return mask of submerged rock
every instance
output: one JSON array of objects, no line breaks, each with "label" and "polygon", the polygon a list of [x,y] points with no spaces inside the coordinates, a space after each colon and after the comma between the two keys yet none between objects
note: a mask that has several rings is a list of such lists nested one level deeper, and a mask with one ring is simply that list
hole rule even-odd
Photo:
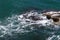
[{"label": "submerged rock", "polygon": [[47,19],[52,19],[54,24],[59,25],[60,25],[60,11],[57,12],[52,11],[48,12],[47,12],[43,14],[47,16]]}]

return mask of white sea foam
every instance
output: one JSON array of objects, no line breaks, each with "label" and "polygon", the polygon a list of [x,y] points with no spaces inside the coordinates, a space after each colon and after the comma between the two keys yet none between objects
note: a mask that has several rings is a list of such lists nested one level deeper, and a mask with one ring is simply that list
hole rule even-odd
[{"label": "white sea foam", "polygon": [[[4,23],[2,24],[0,23],[1,25],[0,25],[0,31],[1,31],[0,37],[3,37],[4,35],[8,34],[8,35],[12,35],[13,33],[12,32],[14,32],[14,33],[25,33],[25,32],[29,32],[33,30],[36,30],[34,29],[36,27],[32,26],[31,26],[36,24],[36,25],[39,25],[39,26],[36,26],[39,27],[39,28],[43,26],[45,26],[46,28],[51,28],[51,27],[47,27],[55,24],[52,23],[52,20],[48,20],[46,17],[46,16],[43,16],[42,14],[38,14],[38,12],[33,12],[33,11],[29,12],[20,15],[15,15],[15,16],[8,17],[6,20],[7,21],[7,25],[3,25]],[[40,19],[39,20],[36,20],[36,21],[31,18],[30,18],[31,16],[35,16],[36,18],[41,18],[41,20]],[[25,28],[29,28],[29,30]],[[53,28],[53,27],[52,27]],[[51,38],[50,39],[51,39]]]},{"label": "white sea foam", "polygon": [[54,35],[50,37],[49,36],[47,40],[60,40],[60,35]]}]

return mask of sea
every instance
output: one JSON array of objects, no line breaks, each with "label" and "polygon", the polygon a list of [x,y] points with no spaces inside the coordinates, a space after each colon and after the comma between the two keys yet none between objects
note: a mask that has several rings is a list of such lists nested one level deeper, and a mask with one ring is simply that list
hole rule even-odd
[{"label": "sea", "polygon": [[[18,22],[20,21],[15,20],[18,14],[19,15],[24,14],[26,12],[30,10],[37,10],[41,12],[45,11],[43,10],[48,11],[60,11],[60,0],[0,0],[0,40],[60,40],[60,30],[56,29],[55,31],[55,29],[41,28],[37,28],[33,29],[32,27],[31,29],[29,28],[33,26],[31,26],[26,28],[27,27],[22,28],[22,24],[20,23]],[[15,24],[14,25],[14,23],[15,23]],[[23,24],[23,26],[24,26],[24,25]],[[17,30],[17,31],[16,32],[16,30]]]}]

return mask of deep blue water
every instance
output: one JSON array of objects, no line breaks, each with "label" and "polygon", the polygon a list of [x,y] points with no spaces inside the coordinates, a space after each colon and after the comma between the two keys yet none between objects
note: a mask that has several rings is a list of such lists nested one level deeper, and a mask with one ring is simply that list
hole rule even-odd
[{"label": "deep blue water", "polygon": [[[3,19],[10,16],[14,14],[20,14],[31,9],[42,10],[60,10],[60,0],[0,0],[0,20],[4,20]],[[28,33],[22,34],[24,35],[18,34],[13,35],[15,36],[8,36],[1,38],[0,39],[1,40],[46,40],[46,38],[47,38],[52,35],[48,32],[54,31],[52,30],[46,29],[44,32],[43,29],[39,29]],[[58,31],[57,30],[56,34],[60,35],[60,32]],[[57,40],[59,39],[54,39]]]}]

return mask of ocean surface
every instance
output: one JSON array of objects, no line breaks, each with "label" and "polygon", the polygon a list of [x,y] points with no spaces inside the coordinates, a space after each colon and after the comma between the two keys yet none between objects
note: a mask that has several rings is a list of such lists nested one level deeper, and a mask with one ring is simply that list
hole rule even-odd
[{"label": "ocean surface", "polygon": [[[31,29],[27,28],[23,30],[22,27],[21,30],[19,29],[19,30],[17,30],[17,32],[16,31],[14,31],[17,28],[15,26],[17,26],[20,27],[21,24],[19,24],[17,23],[17,25],[14,25],[12,26],[13,28],[10,27],[11,23],[13,22],[14,23],[15,21],[14,20],[15,20],[14,17],[17,17],[13,15],[19,15],[27,11],[29,11],[29,10],[40,10],[40,11],[43,11],[44,10],[48,11],[48,10],[53,10],[54,11],[55,10],[55,11],[59,11],[60,10],[60,0],[0,0],[0,40],[60,40],[60,30],[51,30],[51,29],[47,29],[47,28],[39,28],[38,29],[36,28],[36,29],[34,29],[33,31]],[[9,17],[12,17],[10,18],[12,21],[11,22],[10,21],[9,22],[7,20]],[[7,27],[8,29],[6,29]],[[5,31],[3,29],[5,29]],[[6,30],[8,30],[7,32]],[[6,28],[3,27],[6,27]],[[3,29],[2,29],[3,28]],[[8,29],[9,29],[9,30]],[[13,31],[12,31],[13,30]]]}]

